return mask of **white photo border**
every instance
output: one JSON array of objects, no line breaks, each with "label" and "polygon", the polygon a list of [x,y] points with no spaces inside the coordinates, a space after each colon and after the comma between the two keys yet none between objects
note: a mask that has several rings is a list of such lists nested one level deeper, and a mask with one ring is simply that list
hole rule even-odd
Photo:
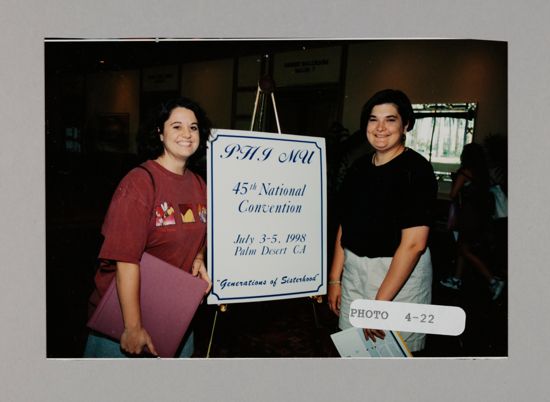
[{"label": "white photo border", "polygon": [[[104,3],[78,0],[49,2],[33,0],[3,4],[0,77],[2,84],[0,115],[3,127],[0,155],[3,220],[0,243],[4,278],[0,293],[2,331],[0,375],[4,400],[30,400],[55,401],[113,399],[132,400],[269,400],[363,400],[369,396],[375,399],[433,401],[483,400],[487,401],[531,399],[542,400],[547,391],[541,379],[548,377],[549,303],[545,300],[549,279],[546,242],[550,231],[547,179],[541,177],[550,164],[546,116],[550,98],[550,53],[548,49],[550,3],[543,1],[518,2],[429,0],[422,2],[348,0],[340,2],[241,0],[223,3],[210,1],[180,2],[140,0]],[[44,39],[50,37],[77,38],[131,38],[144,37],[255,38],[466,38],[509,42],[509,159],[510,163],[509,276],[509,358],[499,359],[422,359],[398,360],[296,359],[250,359],[103,361],[46,359],[45,246]]]}]

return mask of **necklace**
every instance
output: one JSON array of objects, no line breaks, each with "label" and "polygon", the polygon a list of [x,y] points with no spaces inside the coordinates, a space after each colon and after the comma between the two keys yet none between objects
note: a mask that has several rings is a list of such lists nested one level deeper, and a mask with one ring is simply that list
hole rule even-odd
[{"label": "necklace", "polygon": [[[382,165],[389,162],[409,149],[407,147],[403,147],[403,149],[399,152],[393,156],[387,161],[381,164]],[[376,152],[375,152],[372,157],[372,161],[371,161],[374,166],[379,166],[376,162]]]}]

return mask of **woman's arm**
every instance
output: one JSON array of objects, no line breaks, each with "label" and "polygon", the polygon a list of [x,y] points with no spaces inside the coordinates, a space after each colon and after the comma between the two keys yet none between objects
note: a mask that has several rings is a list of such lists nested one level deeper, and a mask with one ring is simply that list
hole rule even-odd
[{"label": "woman's arm", "polygon": [[455,199],[458,195],[461,189],[464,185],[467,180],[469,179],[467,175],[465,175],[462,171],[458,171],[456,179],[453,182],[450,194],[451,199]]},{"label": "woman's arm", "polygon": [[[416,265],[420,257],[426,248],[429,231],[429,226],[421,226],[403,229],[400,243],[393,257],[388,271],[376,295],[375,300],[390,301],[394,298],[405,283]],[[365,329],[364,332],[366,337],[370,339],[375,342],[377,337],[384,339],[385,335],[384,330],[370,329]]]},{"label": "woman's arm", "polygon": [[417,227],[407,228],[402,230],[401,241],[393,257],[388,271],[378,291],[375,300],[391,301],[396,295],[407,280],[426,247],[429,233],[429,226],[419,226]]},{"label": "woman's arm", "polygon": [[330,310],[339,316],[341,299],[341,276],[343,271],[345,259],[344,250],[341,245],[342,229],[341,224],[338,228],[334,249],[334,254],[330,272],[328,282],[328,302]]},{"label": "woman's arm", "polygon": [[148,333],[142,326],[141,320],[140,301],[139,297],[140,291],[140,270],[139,265],[131,263],[117,261],[116,282],[118,295],[121,306],[125,328],[120,340],[121,348],[125,351],[132,354],[140,354],[146,345],[150,353],[157,355],[156,350]]},{"label": "woman's arm", "polygon": [[192,276],[198,276],[209,284],[205,292],[206,295],[210,291],[212,284],[207,272],[205,264],[205,247],[203,247],[198,253],[193,262],[192,269]]}]

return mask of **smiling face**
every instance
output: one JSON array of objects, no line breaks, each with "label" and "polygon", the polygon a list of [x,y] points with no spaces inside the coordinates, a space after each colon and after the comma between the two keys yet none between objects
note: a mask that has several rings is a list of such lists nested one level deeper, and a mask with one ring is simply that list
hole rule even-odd
[{"label": "smiling face", "polygon": [[164,147],[163,156],[177,159],[185,161],[198,149],[200,140],[198,122],[194,112],[184,107],[175,107],[172,111],[169,117],[164,123],[162,133],[159,134]]},{"label": "smiling face", "polygon": [[384,103],[373,107],[368,119],[366,130],[367,139],[377,152],[384,152],[397,150],[403,146],[402,137],[406,131],[406,126],[403,125],[402,119],[398,112],[396,105],[392,103]]}]

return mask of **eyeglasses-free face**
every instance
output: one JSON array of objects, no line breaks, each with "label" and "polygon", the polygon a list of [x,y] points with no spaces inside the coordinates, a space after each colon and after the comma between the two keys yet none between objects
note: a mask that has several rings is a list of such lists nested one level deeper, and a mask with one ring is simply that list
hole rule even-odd
[{"label": "eyeglasses-free face", "polygon": [[198,122],[194,112],[184,107],[175,107],[172,111],[169,117],[165,122],[163,128],[163,132],[159,134],[164,146],[164,155],[186,161],[198,149],[200,140],[199,129]]},{"label": "eyeglasses-free face", "polygon": [[396,105],[389,103],[374,106],[369,117],[366,129],[367,138],[370,144],[374,147],[376,151],[385,152],[399,149],[403,146],[402,139],[407,127],[403,125],[402,119],[398,112]]}]

